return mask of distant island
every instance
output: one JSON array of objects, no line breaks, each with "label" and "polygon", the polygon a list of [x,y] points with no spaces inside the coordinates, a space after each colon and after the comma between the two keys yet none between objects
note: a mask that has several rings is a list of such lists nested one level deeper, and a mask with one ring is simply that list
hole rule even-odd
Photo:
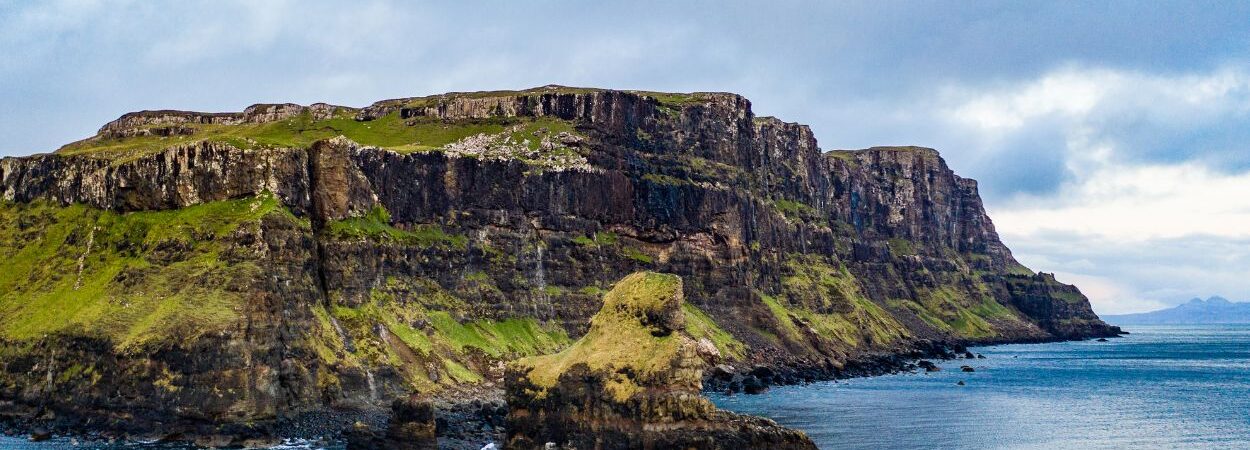
[{"label": "distant island", "polygon": [[1185,324],[1215,324],[1250,323],[1250,302],[1231,302],[1223,297],[1213,296],[1205,300],[1194,298],[1188,302],[1172,308],[1143,313],[1116,315],[1103,315],[1102,318],[1109,323],[1119,325]]}]

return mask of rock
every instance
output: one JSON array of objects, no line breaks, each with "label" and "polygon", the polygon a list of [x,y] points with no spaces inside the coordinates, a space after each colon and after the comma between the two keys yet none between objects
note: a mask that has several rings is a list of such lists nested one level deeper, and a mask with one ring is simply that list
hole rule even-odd
[{"label": "rock", "polygon": [[959,386],[964,386],[967,384],[962,380],[961,380],[956,383]]},{"label": "rock", "polygon": [[705,338],[700,338],[697,343],[696,351],[701,358],[709,362],[715,362],[721,360],[721,354],[713,342]]},{"label": "rock", "polygon": [[937,372],[942,369],[932,362],[927,360],[920,360],[917,362],[917,366],[923,369],[927,372]]},{"label": "rock", "polygon": [[742,390],[744,393],[754,395],[764,393],[769,389],[767,384],[763,382],[754,375],[746,375],[741,379]]},{"label": "rock", "polygon": [[968,351],[965,351],[963,355],[964,358],[967,359],[973,359],[976,357],[975,356],[972,352]]},{"label": "rock", "polygon": [[977,357],[979,359],[984,359],[986,358],[983,354],[979,354],[978,352]]},{"label": "rock", "polygon": [[358,422],[344,432],[348,450],[434,450],[438,448],[436,433],[437,428],[433,405],[427,400],[423,400],[414,395],[392,401],[390,418],[384,432]]},{"label": "rock", "polygon": [[711,367],[708,371],[709,376],[715,379],[722,380],[731,380],[736,374],[736,370],[731,366],[724,364],[718,364]]},{"label": "rock", "polygon": [[52,438],[52,433],[46,429],[36,428],[29,434],[28,440],[32,442],[40,442],[48,440]]},{"label": "rock", "polygon": [[735,449],[740,448],[814,449],[814,445],[803,433],[782,427],[771,421],[720,410],[700,394],[703,369],[709,365],[698,355],[697,342],[681,327],[670,327],[667,335],[656,334],[657,323],[682,323],[685,313],[682,304],[682,279],[673,275],[643,272],[627,276],[603,297],[603,305],[591,322],[591,329],[563,353],[523,359],[509,366],[506,383],[509,407],[506,448],[525,449],[550,448],[585,448],[608,449],[665,448]]},{"label": "rock", "polygon": [[962,372],[975,372],[975,370],[972,366],[964,365],[960,368]]},{"label": "rock", "polygon": [[[24,418],[44,410],[66,413],[74,422],[131,434],[265,433],[293,414],[372,410],[411,390],[411,380],[425,376],[455,393],[457,374],[493,384],[504,377],[503,359],[558,350],[566,339],[550,336],[539,349],[526,342],[494,342],[508,354],[461,352],[431,357],[401,337],[436,336],[446,323],[522,323],[581,337],[600,305],[598,290],[639,269],[682,274],[693,319],[680,323],[679,313],[643,318],[653,334],[680,334],[690,327],[699,359],[768,366],[777,372],[708,384],[718,389],[762,391],[767,385],[894,371],[908,360],[896,355],[931,350],[939,331],[908,308],[888,307],[893,299],[922,299],[939,290],[941,309],[987,295],[1010,311],[1009,320],[991,320],[997,340],[1026,341],[1109,335],[1119,330],[1100,321],[1078,290],[1045,274],[1024,275],[984,210],[976,182],[953,173],[935,149],[890,147],[824,152],[807,126],[754,115],[749,100],[727,92],[668,95],[548,86],[519,92],[458,94],[382,101],[361,109],[323,105],[257,105],[236,113],[149,111],[126,114],[90,138],[54,153],[0,159],[0,212],[13,227],[0,227],[0,255],[44,255],[18,264],[0,262],[0,271],[46,291],[74,291],[80,278],[103,301],[87,305],[109,324],[48,321],[37,339],[1,343],[0,401],[17,401]],[[320,120],[309,126],[346,135],[308,143],[303,137],[276,146],[283,136],[247,136],[248,127],[304,116],[315,121],[345,113],[362,121],[351,128]],[[139,311],[158,311],[138,299],[213,298],[212,304],[188,303],[147,328]],[[863,317],[869,326],[841,337],[805,320],[813,314]],[[28,298],[33,291],[9,297],[17,309],[0,320],[3,329],[20,317],[59,317]],[[464,137],[450,142],[403,142],[406,151],[377,147],[432,130]],[[143,343],[161,351],[126,351],[140,328]],[[104,144],[171,143],[121,152]],[[30,252],[31,244],[62,242],[57,252]],[[48,370],[57,372],[57,396],[46,396]],[[475,134],[484,122],[502,125],[504,133]],[[402,132],[383,141],[370,140],[386,126]],[[376,358],[378,349],[393,349],[400,360]],[[522,133],[537,120],[548,132]],[[196,258],[218,255],[210,268]],[[179,430],[165,428],[177,416]]]},{"label": "rock", "polygon": [[1098,342],[1107,342],[1109,341],[1105,338],[1099,338],[1095,340]]}]

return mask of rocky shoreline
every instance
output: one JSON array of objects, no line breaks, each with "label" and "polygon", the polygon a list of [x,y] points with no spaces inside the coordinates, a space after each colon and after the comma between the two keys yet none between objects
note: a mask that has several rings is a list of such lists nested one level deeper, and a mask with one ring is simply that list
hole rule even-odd
[{"label": "rocky shoreline", "polygon": [[[367,410],[328,410],[311,412],[276,421],[269,431],[229,436],[223,434],[199,436],[183,434],[163,434],[158,430],[119,431],[114,428],[93,429],[88,425],[68,418],[32,419],[25,416],[0,414],[0,435],[23,439],[42,440],[53,437],[70,438],[86,443],[170,441],[194,443],[207,446],[261,446],[276,445],[287,439],[297,439],[324,445],[346,443],[352,430],[362,425],[377,430],[385,430],[392,414],[389,409],[376,408]],[[963,343],[955,342],[927,341],[908,351],[862,356],[847,361],[841,368],[780,364],[737,367],[722,364],[710,367],[703,375],[703,392],[749,395],[763,394],[772,387],[923,371],[933,364],[927,360],[975,359],[979,356],[968,348],[981,346],[1075,341],[1121,337],[1124,331],[1072,338],[1001,340]],[[432,401],[439,449],[478,450],[490,443],[503,444],[508,433],[505,426],[508,409],[502,388],[478,391],[466,398],[437,398]]]}]

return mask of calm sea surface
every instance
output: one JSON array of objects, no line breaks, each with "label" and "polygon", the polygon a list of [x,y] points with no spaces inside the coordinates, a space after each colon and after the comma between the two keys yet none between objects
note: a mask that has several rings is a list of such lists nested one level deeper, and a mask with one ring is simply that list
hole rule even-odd
[{"label": "calm sea surface", "polygon": [[[972,350],[985,355],[986,359],[939,362],[944,371],[927,374],[907,374],[775,388],[762,396],[713,396],[714,402],[726,409],[770,417],[783,424],[806,431],[822,448],[873,449],[908,448],[978,449],[991,448],[1047,449],[1102,448],[1213,448],[1250,449],[1250,325],[1211,326],[1141,326],[1128,328],[1132,335],[1102,343],[1094,341],[985,347]],[[137,444],[106,446],[74,445],[65,440],[33,444],[20,439],[0,438],[0,449],[43,450],[65,448],[171,448]],[[960,364],[972,364],[976,373],[959,372]],[[284,448],[318,448],[301,441]]]},{"label": "calm sea surface", "polygon": [[[906,374],[777,388],[761,396],[713,396],[713,400],[722,408],[769,417],[785,425],[804,430],[822,448],[873,449],[908,448],[982,449],[989,448],[1049,449],[1098,448],[1211,448],[1250,449],[1250,325],[1216,325],[1212,326],[1142,326],[1126,328],[1133,334],[1106,342],[1078,342],[997,346],[972,349],[985,355],[986,359],[941,362],[942,373]],[[959,372],[961,364],[973,365],[976,373]]]}]

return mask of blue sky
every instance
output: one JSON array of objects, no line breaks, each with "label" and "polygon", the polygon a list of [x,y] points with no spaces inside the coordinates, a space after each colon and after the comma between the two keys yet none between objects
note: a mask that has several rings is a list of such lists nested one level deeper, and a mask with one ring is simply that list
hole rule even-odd
[{"label": "blue sky", "polygon": [[1213,294],[1250,299],[1250,7],[1250,2],[728,2],[387,2],[168,2],[0,1],[0,156],[44,152],[94,133],[99,126],[127,111],[164,108],[232,112],[257,102],[325,102],[358,106],[380,99],[463,90],[522,88],[549,84],[674,91],[732,91],[750,97],[757,113],[811,125],[825,150],[909,143],[938,148],[957,173],[980,180],[990,213],[1005,241],[1025,264],[1081,286],[1103,314],[1147,310]]}]

